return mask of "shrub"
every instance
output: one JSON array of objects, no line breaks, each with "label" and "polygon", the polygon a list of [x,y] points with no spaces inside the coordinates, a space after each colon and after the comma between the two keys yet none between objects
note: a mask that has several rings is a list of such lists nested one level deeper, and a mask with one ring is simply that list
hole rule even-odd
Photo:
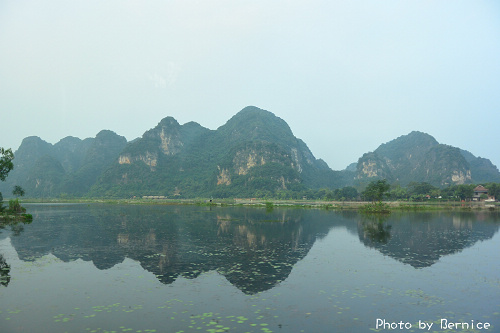
[{"label": "shrub", "polygon": [[19,199],[13,199],[9,200],[9,212],[16,213],[23,213],[27,210],[25,208],[21,206],[18,200]]},{"label": "shrub", "polygon": [[363,206],[362,205],[361,211],[364,213],[378,213],[387,214],[391,213],[390,206],[387,204],[382,202],[379,202],[375,203],[367,204]]}]

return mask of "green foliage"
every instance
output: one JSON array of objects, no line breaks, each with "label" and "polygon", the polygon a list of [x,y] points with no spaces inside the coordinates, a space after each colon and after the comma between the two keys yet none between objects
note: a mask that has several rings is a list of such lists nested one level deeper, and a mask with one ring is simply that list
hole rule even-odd
[{"label": "green foliage", "polygon": [[322,189],[318,191],[316,197],[319,199],[327,200],[344,201],[350,201],[357,200],[359,196],[357,189],[351,186],[345,186],[347,187],[339,188],[334,190]]},{"label": "green foliage", "polygon": [[366,188],[362,193],[361,195],[364,199],[365,200],[374,202],[377,201],[381,202],[384,198],[384,197],[388,196],[388,192],[390,188],[390,185],[385,178],[382,180],[378,180],[370,182]]},{"label": "green foliage", "polygon": [[8,174],[13,168],[14,166],[12,160],[15,158],[11,149],[5,149],[2,147],[0,147],[0,181],[5,181],[6,178]]},{"label": "green foliage", "polygon": [[345,187],[344,187],[338,192],[340,192],[339,195],[346,200],[355,200],[357,199],[359,195],[359,194],[355,187],[349,186]]},{"label": "green foliage", "polygon": [[430,197],[435,198],[440,195],[440,189],[426,182],[410,182],[406,189],[406,193],[407,199],[414,201],[422,201]]},{"label": "green foliage", "polygon": [[18,200],[19,199],[12,199],[10,200],[9,201],[9,205],[8,212],[11,213],[23,213],[27,210],[25,208],[21,206]]},{"label": "green foliage", "polygon": [[[0,147],[0,181],[5,181],[6,178],[9,172],[12,170],[14,166],[12,161],[14,158],[14,156],[11,149],[5,149],[2,147]],[[1,191],[0,193],[0,212],[4,210],[3,203],[3,197]]]},{"label": "green foliage", "polygon": [[24,196],[25,192],[23,188],[21,186],[17,185],[13,188],[12,194],[17,197],[22,196],[20,197]]},{"label": "green foliage", "polygon": [[488,195],[495,197],[498,200],[500,200],[500,183],[493,183],[489,182],[491,183],[486,183],[485,182],[484,187],[488,189]]},{"label": "green foliage", "polygon": [[390,214],[391,212],[389,205],[380,201],[379,202],[375,202],[368,204],[365,205],[361,207],[361,211],[364,213],[371,214]]},{"label": "green foliage", "polygon": [[436,187],[426,182],[410,182],[407,187],[407,191],[410,196],[415,195],[429,195],[433,190],[437,189]]},{"label": "green foliage", "polygon": [[22,214],[22,215],[24,218],[24,222],[25,224],[29,224],[33,221],[33,217],[32,214]]},{"label": "green foliage", "polygon": [[409,194],[407,188],[401,187],[400,185],[396,185],[391,189],[389,194],[392,199],[399,200],[406,200],[409,198]]},{"label": "green foliage", "polygon": [[455,190],[454,191],[454,195],[460,199],[463,200],[472,198],[472,197],[474,193],[473,188],[474,190],[475,185],[458,185],[454,186]]}]

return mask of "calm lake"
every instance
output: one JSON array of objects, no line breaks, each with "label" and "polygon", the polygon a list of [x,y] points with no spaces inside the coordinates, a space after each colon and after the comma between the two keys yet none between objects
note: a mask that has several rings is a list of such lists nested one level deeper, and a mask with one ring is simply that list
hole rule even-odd
[{"label": "calm lake", "polygon": [[500,332],[500,216],[497,212],[464,213],[452,212],[394,213],[386,218],[370,218],[357,213],[307,209],[267,209],[239,207],[161,206],[85,204],[31,204],[26,206],[33,219],[32,224],[0,228],[0,332],[313,332]]}]

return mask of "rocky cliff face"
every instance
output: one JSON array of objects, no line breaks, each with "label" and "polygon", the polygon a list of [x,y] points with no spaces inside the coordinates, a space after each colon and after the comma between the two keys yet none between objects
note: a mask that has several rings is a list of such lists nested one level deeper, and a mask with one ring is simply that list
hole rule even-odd
[{"label": "rocky cliff face", "polygon": [[476,184],[477,183],[496,182],[500,182],[500,172],[498,168],[488,159],[480,157],[475,156],[469,152],[461,150],[462,155],[463,155],[469,164],[471,169],[471,176]]},{"label": "rocky cliff face", "polygon": [[118,160],[118,164],[132,164],[138,162],[143,163],[149,167],[151,171],[155,171],[162,157],[169,157],[174,156],[182,152],[184,148],[192,142],[193,138],[201,135],[209,130],[195,123],[189,123],[182,126],[172,117],[166,117],[154,128],[144,133],[142,138],[131,143],[121,152]]},{"label": "rocky cliff face", "polygon": [[393,176],[391,171],[391,167],[387,163],[391,164],[390,160],[382,158],[375,152],[371,152],[363,155],[360,159],[357,165],[357,179],[370,178],[377,178],[386,179],[389,181],[393,181]]},{"label": "rocky cliff face", "polygon": [[103,176],[93,192],[96,195],[114,188],[128,195],[157,195],[172,196],[176,194],[191,196],[255,196],[260,189],[269,193],[301,186],[305,187],[315,171],[332,172],[324,162],[316,159],[304,143],[295,137],[286,123],[270,112],[253,107],[247,107],[235,115],[225,124],[213,132],[195,123],[180,124],[174,119],[170,117],[165,118],[154,128],[146,132],[141,139],[129,144],[121,153],[116,163]]}]

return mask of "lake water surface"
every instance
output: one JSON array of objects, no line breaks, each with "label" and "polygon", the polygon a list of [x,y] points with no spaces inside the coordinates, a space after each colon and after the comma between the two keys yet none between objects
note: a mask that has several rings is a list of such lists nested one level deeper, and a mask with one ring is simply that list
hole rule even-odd
[{"label": "lake water surface", "polygon": [[34,204],[25,206],[33,216],[33,224],[9,226],[0,229],[0,332],[313,332],[500,332],[500,214],[487,212],[475,213],[440,212],[426,213],[395,213],[385,218],[367,217],[354,212],[301,209],[266,209],[239,207],[154,206],[82,204]]}]

